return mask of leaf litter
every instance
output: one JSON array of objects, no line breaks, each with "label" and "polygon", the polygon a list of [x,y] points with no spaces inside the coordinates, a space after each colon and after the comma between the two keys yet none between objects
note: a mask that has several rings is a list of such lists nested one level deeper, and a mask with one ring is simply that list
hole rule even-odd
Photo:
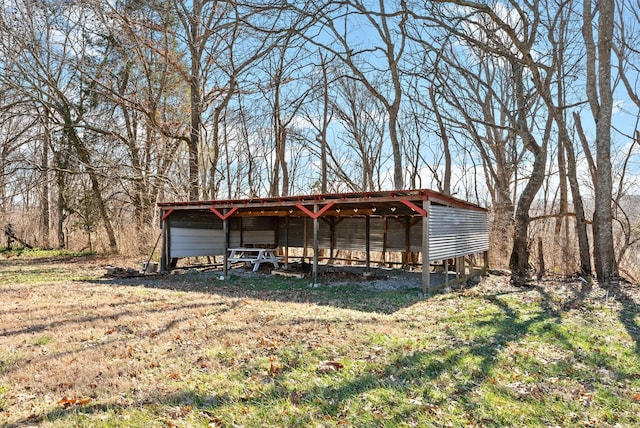
[{"label": "leaf litter", "polygon": [[[489,426],[538,424],[551,425],[587,425],[595,421],[602,426],[640,423],[639,298],[638,287],[623,283],[615,290],[594,286],[584,294],[579,280],[545,280],[517,288],[506,277],[490,275],[474,286],[467,286],[425,299],[417,294],[414,282],[403,282],[402,273],[370,282],[352,279],[311,289],[305,281],[271,283],[268,276],[239,275],[224,283],[207,274],[156,276],[152,278],[101,278],[99,267],[88,260],[84,263],[53,262],[56,269],[95,278],[81,281],[65,280],[3,284],[0,324],[0,422],[9,426],[46,420],[52,426],[71,426],[87,418],[125,420],[142,411],[150,421],[164,420],[168,426],[207,422],[212,426],[253,425],[266,413],[279,425],[320,425],[327,421],[340,425],[362,425],[400,421],[409,425],[429,424],[446,419],[455,425]],[[81,412],[55,413],[56,407],[71,410],[87,406],[117,410],[87,415]],[[46,347],[34,344],[34,338],[50,337]],[[380,287],[380,281],[396,281],[394,286]],[[66,393],[61,399],[50,399],[61,392]],[[358,296],[357,290],[370,290]]]}]

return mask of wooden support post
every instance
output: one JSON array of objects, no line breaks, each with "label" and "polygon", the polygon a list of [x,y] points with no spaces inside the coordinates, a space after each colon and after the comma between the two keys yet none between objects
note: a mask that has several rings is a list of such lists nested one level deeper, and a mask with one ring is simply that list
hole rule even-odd
[{"label": "wooden support post", "polygon": [[162,221],[162,241],[161,258],[160,260],[161,264],[160,269],[162,272],[166,272],[170,270],[169,239],[169,219],[167,218]]},{"label": "wooden support post", "polygon": [[445,282],[445,286],[448,286],[449,280],[448,274],[449,268],[449,259],[445,259],[444,262],[444,266]]},{"label": "wooden support post", "polygon": [[428,217],[430,203],[428,199],[423,202],[423,209],[427,215],[423,215],[422,220],[422,290],[423,294],[427,294],[429,290],[430,286],[430,271],[429,248],[429,215]]},{"label": "wooden support post", "polygon": [[335,225],[336,227],[335,217],[331,217],[329,220],[330,236],[330,247],[329,264],[332,265],[334,264],[334,260],[335,254],[334,255],[335,239]]},{"label": "wooden support post", "polygon": [[285,239],[284,237],[285,243],[284,264],[284,270],[288,269],[289,249],[289,224],[290,216],[287,215],[285,219]]},{"label": "wooden support post", "polygon": [[370,271],[370,216],[367,215],[365,218],[365,231],[366,235],[365,240],[365,248],[366,256],[365,254],[366,266],[366,272],[369,273]]},{"label": "wooden support post", "polygon": [[308,235],[307,226],[307,217],[304,217],[303,230],[303,247],[302,262],[304,263],[307,257],[307,250],[308,244],[307,233]]},{"label": "wooden support post", "polygon": [[[228,251],[230,240],[229,234],[228,219],[224,216],[223,223],[223,233],[224,237],[223,250],[223,275],[226,280],[228,273]],[[222,211],[225,215],[227,210],[226,209]]]},{"label": "wooden support post", "polygon": [[411,221],[411,217],[406,216],[405,221],[405,249],[404,266],[405,268],[409,268],[410,264],[410,254],[411,248],[410,235]]},{"label": "wooden support post", "polygon": [[[319,221],[317,216],[313,220],[313,248],[314,252],[313,263],[313,285],[317,285],[318,267],[318,259],[319,259],[318,255],[319,245],[318,241],[319,227]],[[318,205],[314,203],[314,212],[318,212]]]},{"label": "wooden support post", "polygon": [[484,253],[483,259],[484,257],[484,266],[485,270],[488,270],[489,268],[489,253],[490,252],[486,251]]},{"label": "wooden support post", "polygon": [[386,266],[386,261],[387,239],[387,235],[388,217],[384,215],[383,220],[383,238],[382,249],[381,260],[382,266]]}]

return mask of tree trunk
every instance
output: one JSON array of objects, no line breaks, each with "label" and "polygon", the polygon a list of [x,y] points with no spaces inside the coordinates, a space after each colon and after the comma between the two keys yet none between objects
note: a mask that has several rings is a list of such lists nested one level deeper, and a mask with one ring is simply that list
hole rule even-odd
[{"label": "tree trunk", "polygon": [[398,120],[399,106],[392,106],[389,110],[389,135],[392,147],[394,170],[394,189],[403,189],[404,185],[404,172],[402,166],[402,158],[397,130]]},{"label": "tree trunk", "polygon": [[321,173],[321,194],[327,194],[327,182],[328,178],[327,173],[327,132],[329,124],[329,84],[328,80],[326,59],[320,51],[320,55],[322,67],[322,106],[323,110],[321,127],[320,132],[320,151]]},{"label": "tree trunk", "polygon": [[561,146],[558,150],[565,150],[567,161],[567,176],[571,191],[576,219],[576,230],[578,238],[579,255],[580,263],[580,274],[585,275],[592,275],[590,246],[583,202],[577,177],[577,165],[573,148],[569,141],[561,136]]},{"label": "tree trunk", "polygon": [[516,128],[526,148],[534,157],[533,167],[528,181],[518,200],[515,216],[513,247],[510,259],[510,267],[514,280],[519,280],[523,277],[527,277],[529,269],[529,255],[528,228],[530,221],[529,211],[537,193],[544,182],[546,169],[547,152],[546,148],[551,128],[552,120],[551,116],[547,121],[542,142],[539,146],[528,128],[527,119],[527,101],[523,84],[523,66],[519,64],[513,64],[514,72],[516,104],[518,108]]},{"label": "tree trunk", "polygon": [[46,111],[43,116],[44,122],[44,136],[42,149],[41,170],[42,178],[41,209],[42,246],[47,249],[50,245],[50,235],[49,231],[50,221],[50,206],[49,199],[50,195],[49,172],[49,153],[51,141],[51,133],[49,115]]},{"label": "tree trunk", "polygon": [[451,171],[452,163],[448,133],[441,114],[440,111],[433,86],[429,87],[429,94],[437,122],[441,140],[443,144],[443,152],[445,160],[445,168],[441,191],[447,195],[451,195]]},{"label": "tree trunk", "polygon": [[[88,150],[84,142],[78,135],[73,125],[67,125],[65,131],[67,137],[74,148],[79,160],[83,163],[87,171],[91,185],[91,192],[95,202],[108,238],[109,248],[112,253],[117,253],[117,243],[115,235],[102,193],[101,187]],[[71,123],[70,117],[66,109],[63,116],[68,123]]]},{"label": "tree trunk", "polygon": [[618,273],[614,250],[612,220],[612,177],[611,154],[611,123],[613,104],[613,94],[611,78],[612,63],[611,56],[613,41],[615,4],[614,0],[599,0],[597,4],[598,13],[597,32],[598,40],[596,44],[593,33],[594,19],[591,0],[584,0],[583,17],[583,34],[586,49],[587,95],[596,128],[596,174],[594,183],[595,197],[595,206],[593,223],[595,268],[598,279],[601,283],[606,283],[617,278]]},{"label": "tree trunk", "polygon": [[189,200],[198,200],[200,195],[199,180],[199,157],[200,137],[202,122],[201,104],[202,106],[200,83],[199,76],[194,73],[199,73],[199,61],[192,61],[192,72],[190,85],[191,95],[191,126],[188,146],[189,156]]},{"label": "tree trunk", "polygon": [[64,167],[61,155],[58,153],[54,153],[54,162],[56,181],[56,211],[57,215],[56,230],[58,244],[58,248],[62,249],[66,248],[66,240],[64,230],[64,223],[66,218],[65,207],[66,203],[65,198],[66,183],[63,171]]},{"label": "tree trunk", "polygon": [[546,166],[546,149],[544,146],[539,148],[539,152],[535,154],[535,158],[531,175],[528,182],[519,198],[515,216],[515,224],[513,238],[513,247],[509,265],[514,278],[520,278],[528,276],[529,266],[529,253],[528,228],[530,221],[529,211],[537,193],[544,181]]}]

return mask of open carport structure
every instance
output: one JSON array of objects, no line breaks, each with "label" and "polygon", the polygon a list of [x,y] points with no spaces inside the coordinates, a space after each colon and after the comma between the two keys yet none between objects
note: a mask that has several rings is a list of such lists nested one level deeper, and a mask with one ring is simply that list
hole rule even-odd
[{"label": "open carport structure", "polygon": [[486,266],[488,247],[488,221],[487,210],[477,205],[427,189],[331,194],[226,200],[175,202],[162,202],[158,204],[162,221],[162,244],[161,267],[163,271],[170,270],[178,258],[201,256],[224,256],[223,270],[226,277],[230,250],[238,248],[278,248],[286,265],[290,248],[313,248],[313,282],[317,281],[319,249],[329,250],[328,261],[333,261],[334,253],[340,249],[365,252],[367,269],[370,264],[370,252],[377,251],[382,253],[401,252],[408,256],[412,252],[419,253],[422,266],[422,288],[425,293],[430,291],[430,263],[452,260],[464,266],[464,257],[482,254]]}]

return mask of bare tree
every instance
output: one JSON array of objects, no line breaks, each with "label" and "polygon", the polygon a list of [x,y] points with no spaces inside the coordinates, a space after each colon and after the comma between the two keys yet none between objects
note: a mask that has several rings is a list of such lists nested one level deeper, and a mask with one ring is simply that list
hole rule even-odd
[{"label": "bare tree", "polygon": [[343,78],[337,82],[335,97],[331,103],[331,109],[335,114],[335,119],[344,129],[344,134],[337,138],[342,144],[342,150],[335,146],[328,149],[328,154],[332,160],[331,168],[336,175],[342,178],[350,191],[363,191],[380,190],[381,184],[380,169],[383,163],[383,150],[385,134],[385,129],[383,121],[385,108],[374,96],[363,90],[360,81]]},{"label": "bare tree", "polygon": [[4,34],[1,49],[15,60],[10,70],[6,70],[6,83],[12,85],[12,90],[24,100],[28,100],[46,115],[52,126],[59,130],[59,142],[67,145],[68,153],[79,165],[78,174],[86,174],[90,182],[90,191],[106,233],[110,250],[117,251],[116,237],[102,191],[100,179],[102,173],[93,160],[87,137],[81,130],[89,129],[86,118],[90,115],[89,111],[93,106],[91,82],[85,78],[88,67],[101,66],[93,61],[89,50],[90,44],[80,25],[86,20],[94,20],[90,10],[74,5],[68,5],[76,13],[67,15],[68,10],[53,8],[49,4],[37,5],[27,2],[17,5],[11,17],[3,17]]},{"label": "bare tree", "polygon": [[[266,102],[270,107],[271,124],[273,131],[274,150],[275,154],[269,192],[270,196],[284,196],[289,195],[291,182],[287,148],[289,142],[296,131],[294,122],[299,115],[302,107],[311,94],[311,89],[305,85],[304,73],[308,69],[305,57],[309,56],[303,47],[296,45],[297,40],[292,32],[283,37],[279,46],[273,49],[266,58],[269,62],[265,71],[269,84],[260,88]],[[296,156],[290,160],[295,161]]]},{"label": "bare tree", "polygon": [[[388,123],[388,136],[392,151],[393,163],[393,186],[398,189],[404,188],[404,174],[401,147],[398,131],[400,114],[404,92],[402,66],[407,39],[405,26],[409,15],[404,0],[397,3],[380,0],[374,5],[358,0],[340,1],[322,3],[311,3],[313,7],[295,9],[297,13],[307,16],[313,16],[319,24],[303,34],[309,42],[328,52],[348,67],[353,79],[357,79],[384,107]],[[347,28],[351,25],[363,25],[369,29],[366,40],[359,35],[353,35]]]},{"label": "bare tree", "polygon": [[313,98],[308,102],[302,105],[301,113],[311,128],[313,133],[309,139],[310,145],[317,148],[317,156],[320,161],[320,168],[319,189],[315,190],[325,195],[328,190],[328,177],[329,165],[328,151],[329,143],[328,139],[329,133],[329,127],[333,119],[334,113],[331,107],[330,91],[335,79],[335,67],[333,67],[333,59],[329,59],[327,54],[318,49],[318,63],[314,67],[320,69],[319,74],[319,78],[315,78],[318,72],[312,72],[310,76],[310,85],[313,92]]},{"label": "bare tree", "polygon": [[[453,44],[448,52],[443,52],[444,61],[465,79],[465,85],[476,89],[459,88],[469,95],[465,98],[456,96],[451,99],[459,104],[458,110],[467,123],[475,128],[479,125],[489,126],[488,135],[498,135],[496,131],[505,132],[508,141],[521,143],[524,152],[512,151],[513,166],[518,167],[526,152],[531,158],[527,173],[528,177],[522,187],[504,180],[510,178],[509,173],[504,178],[492,171],[494,165],[499,165],[496,170],[504,174],[508,170],[497,161],[510,152],[501,145],[492,150],[493,155],[489,155],[477,132],[471,133],[484,159],[485,170],[489,176],[499,178],[501,199],[508,202],[517,198],[509,196],[509,189],[520,192],[514,214],[513,244],[509,264],[515,276],[524,275],[529,269],[529,252],[528,229],[531,218],[529,210],[545,178],[548,144],[553,123],[548,120],[543,121],[543,126],[538,127],[536,118],[541,116],[540,96],[529,83],[528,75],[537,39],[539,35],[540,11],[533,5],[527,11],[513,1],[508,8],[469,1],[435,1],[429,15],[415,17],[443,30],[458,43],[469,48],[467,55],[482,59],[476,62],[475,68],[484,69],[487,76],[494,76],[498,73],[508,73],[507,84],[501,90],[508,89],[508,96],[501,98],[492,96],[479,99],[475,107],[462,105],[459,100],[479,98],[471,91],[493,95],[497,93],[467,67],[461,66],[458,60],[460,49]],[[478,109],[485,112],[485,116],[495,116],[498,111],[507,126],[502,128],[491,124],[502,123],[496,120],[478,121],[469,116],[471,112]],[[456,4],[459,8],[451,8],[448,4]],[[505,211],[504,218],[508,218]]]}]

